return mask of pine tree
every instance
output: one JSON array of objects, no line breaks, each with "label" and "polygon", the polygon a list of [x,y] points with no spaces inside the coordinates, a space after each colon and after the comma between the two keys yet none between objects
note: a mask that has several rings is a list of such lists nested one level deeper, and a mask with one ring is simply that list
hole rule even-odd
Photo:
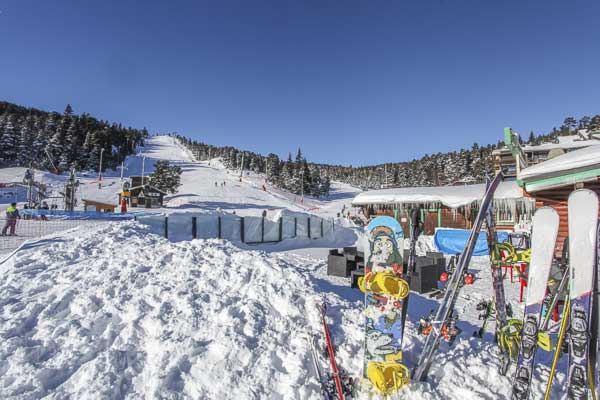
[{"label": "pine tree", "polygon": [[17,165],[17,155],[18,151],[17,147],[19,135],[18,135],[16,127],[16,118],[12,115],[8,115],[4,122],[4,125],[2,135],[0,139],[0,149],[2,149],[0,164],[7,166],[12,166]]},{"label": "pine tree", "polygon": [[20,132],[17,161],[18,159],[18,165],[26,166],[28,167],[32,166],[33,160],[33,145],[35,137],[34,138],[33,128],[34,122],[32,116],[29,116],[21,125]]},{"label": "pine tree", "polygon": [[592,117],[588,126],[588,129],[593,132],[596,131],[600,130],[600,115],[594,115],[596,116]]},{"label": "pine tree", "polygon": [[182,171],[180,166],[171,166],[167,160],[160,160],[155,163],[155,170],[150,176],[149,185],[159,189],[165,192],[175,194],[180,186],[181,175]]}]

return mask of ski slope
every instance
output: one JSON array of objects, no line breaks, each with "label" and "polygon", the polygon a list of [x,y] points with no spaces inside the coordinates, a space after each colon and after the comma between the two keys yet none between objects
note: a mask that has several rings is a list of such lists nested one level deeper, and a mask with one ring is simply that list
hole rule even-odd
[{"label": "ski slope", "polygon": [[[176,194],[168,196],[166,212],[178,211],[219,210],[227,212],[235,212],[239,215],[261,215],[262,211],[272,212],[278,210],[289,210],[295,212],[315,212],[323,208],[328,211],[342,208],[343,204],[349,204],[357,191],[347,186],[337,185],[332,194],[336,201],[329,202],[305,198],[302,204],[300,197],[265,184],[263,176],[246,170],[240,181],[240,171],[227,171],[219,159],[196,162],[190,152],[178,144],[174,138],[169,136],[155,136],[148,139],[145,145],[136,156],[127,158],[126,165],[128,175],[141,175],[143,158],[145,157],[144,167],[146,175],[152,171],[154,163],[159,159],[167,160],[174,165],[179,165],[182,169],[181,186]],[[262,189],[263,184],[267,190]],[[225,186],[220,185],[224,182]]]},{"label": "ski slope", "polygon": [[[147,176],[154,171],[154,163],[159,160],[167,160],[172,164],[182,167],[181,185],[177,193],[166,197],[166,207],[156,211],[165,212],[197,211],[201,210],[231,212],[245,216],[260,216],[265,209],[270,217],[279,211],[304,212],[315,213],[324,216],[335,216],[345,204],[347,210],[358,189],[334,181],[329,199],[319,200],[307,197],[301,202],[301,197],[276,188],[264,182],[264,176],[251,172],[245,172],[240,183],[239,171],[227,171],[218,158],[208,161],[196,162],[190,153],[176,142],[175,138],[168,136],[153,136],[146,140],[145,146],[139,148],[137,155],[126,157],[123,173],[124,177],[139,175]],[[79,209],[83,207],[82,199],[85,199],[117,204],[122,185],[120,170],[112,171],[103,172],[102,181],[98,180],[97,172],[78,173],[79,185],[77,195]],[[47,185],[54,196],[59,196],[67,179],[65,174],[58,176],[46,172],[36,171],[36,179]],[[23,179],[25,168],[0,168],[0,182],[19,182]],[[12,195],[0,196],[0,207],[4,208],[12,201],[26,202],[25,192],[21,191],[17,197]],[[62,209],[62,199],[51,199],[48,203],[55,203]],[[134,208],[130,211],[148,211]],[[220,186],[224,181],[226,186]],[[263,184],[267,190],[262,189]]]}]

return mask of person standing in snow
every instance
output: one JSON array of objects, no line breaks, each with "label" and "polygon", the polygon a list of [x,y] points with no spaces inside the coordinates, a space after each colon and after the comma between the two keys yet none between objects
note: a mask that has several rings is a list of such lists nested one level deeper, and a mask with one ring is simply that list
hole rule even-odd
[{"label": "person standing in snow", "polygon": [[15,236],[15,234],[17,219],[21,218],[19,213],[16,207],[16,203],[13,202],[6,210],[6,222],[1,235],[6,237],[9,227],[10,229],[10,236]]}]

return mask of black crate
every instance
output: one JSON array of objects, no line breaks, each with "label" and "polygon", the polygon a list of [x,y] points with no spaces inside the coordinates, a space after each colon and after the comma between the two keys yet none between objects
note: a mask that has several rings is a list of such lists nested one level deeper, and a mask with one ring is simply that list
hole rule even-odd
[{"label": "black crate", "polygon": [[328,257],[327,270],[327,274],[336,276],[345,277],[349,276],[351,270],[356,268],[356,263],[348,261],[345,256],[341,255],[331,255],[331,253]]}]

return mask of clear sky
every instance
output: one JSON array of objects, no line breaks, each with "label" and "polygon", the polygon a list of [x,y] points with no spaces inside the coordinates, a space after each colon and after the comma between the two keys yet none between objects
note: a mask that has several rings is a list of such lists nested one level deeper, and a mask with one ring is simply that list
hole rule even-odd
[{"label": "clear sky", "polygon": [[526,136],[530,130],[543,134],[567,117],[600,113],[600,2],[596,0],[529,1],[495,0],[301,0],[129,1],[0,0],[0,99],[47,110],[63,111],[68,102],[77,111],[152,131],[177,132],[211,144],[230,145],[262,153],[275,152],[283,157],[300,146],[309,161],[358,165],[407,160],[430,153],[500,141],[503,127],[509,125]]}]

